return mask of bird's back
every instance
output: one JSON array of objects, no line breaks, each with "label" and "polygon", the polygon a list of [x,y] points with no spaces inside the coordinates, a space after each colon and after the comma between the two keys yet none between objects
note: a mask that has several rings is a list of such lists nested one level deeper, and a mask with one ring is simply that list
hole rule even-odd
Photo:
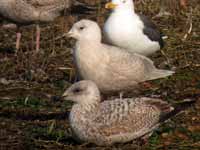
[{"label": "bird's back", "polygon": [[123,49],[120,48],[107,45],[102,46],[105,47],[105,51],[107,50],[108,55],[110,56],[110,60],[107,67],[108,72],[115,74],[116,77],[120,76],[124,78],[124,80],[134,81],[139,82],[156,79],[168,76],[174,73],[171,71],[160,70],[155,67],[153,61],[146,57],[138,54],[136,53],[132,53],[128,52]]},{"label": "bird's back", "polygon": [[94,81],[98,86],[101,92],[105,93],[110,92],[117,91],[121,91],[125,90],[126,91],[137,87],[139,82],[156,79],[168,76],[172,74],[173,72],[156,69],[152,61],[148,58],[144,56],[137,54],[131,53],[117,47],[112,46],[104,44],[97,44],[94,42],[82,42],[78,47],[80,48],[75,51],[76,55],[76,63],[81,76],[84,79],[88,79]]},{"label": "bird's back", "polygon": [[4,2],[4,0],[1,2],[0,3],[0,14],[5,18],[15,23],[22,24],[30,24],[37,21],[44,22],[52,21],[57,17],[60,15],[60,11],[70,6],[70,4],[68,0],[48,0],[50,1],[44,0],[45,1],[39,0],[9,0]]},{"label": "bird's back", "polygon": [[[146,17],[142,15],[135,14],[134,12],[125,13],[118,11],[120,12],[115,11],[117,12],[112,12],[110,16],[106,22],[104,26],[104,33],[106,41],[107,42],[113,45],[124,48],[127,51],[134,53],[138,53],[147,56],[153,53],[158,50],[163,46],[163,42],[160,34],[155,25]],[[158,41],[159,43],[156,42]]]},{"label": "bird's back", "polygon": [[93,112],[93,114],[85,114],[90,117],[90,121],[89,119],[87,123],[90,127],[84,132],[88,132],[87,137],[96,143],[102,145],[107,145],[119,142],[124,143],[132,140],[147,134],[157,127],[159,120],[160,114],[164,111],[161,107],[165,108],[166,113],[170,109],[169,105],[165,102],[159,100],[148,98],[132,98],[128,99],[121,99],[123,100],[118,99],[111,101],[106,101],[102,102],[99,109],[96,109],[96,112]]}]

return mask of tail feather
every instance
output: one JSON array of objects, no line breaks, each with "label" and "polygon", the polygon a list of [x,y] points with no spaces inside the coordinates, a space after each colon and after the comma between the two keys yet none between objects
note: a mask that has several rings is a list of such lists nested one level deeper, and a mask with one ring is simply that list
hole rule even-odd
[{"label": "tail feather", "polygon": [[157,69],[153,71],[149,74],[148,74],[147,78],[149,79],[147,80],[152,80],[156,79],[163,78],[173,75],[175,72],[174,71],[166,70]]},{"label": "tail feather", "polygon": [[95,11],[98,9],[87,6],[73,6],[73,8],[71,8],[71,12],[70,10],[71,14],[76,15],[76,14],[83,15],[87,15],[94,14],[94,10]]},{"label": "tail feather", "polygon": [[197,100],[192,100],[188,99],[190,100],[185,100],[184,102],[177,104],[176,104],[172,107],[175,109],[170,112],[166,114],[162,114],[160,117],[160,121],[158,122],[164,122],[171,118],[172,117],[185,110],[192,106],[196,101]]},{"label": "tail feather", "polygon": [[85,4],[87,3],[83,3],[76,1],[75,2],[72,7],[70,12],[72,13],[70,14],[76,15],[77,14],[81,15],[81,14],[85,15],[84,14],[88,15],[94,13],[94,11],[97,11],[97,7],[95,6]]}]

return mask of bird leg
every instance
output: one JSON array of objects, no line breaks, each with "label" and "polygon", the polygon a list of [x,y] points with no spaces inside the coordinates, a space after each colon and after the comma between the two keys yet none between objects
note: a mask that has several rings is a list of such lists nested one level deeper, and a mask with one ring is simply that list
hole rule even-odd
[{"label": "bird leg", "polygon": [[187,0],[180,0],[180,5],[184,8],[188,7],[187,6]]},{"label": "bird leg", "polygon": [[120,100],[124,99],[123,98],[123,94],[125,93],[121,91],[119,95],[120,96]]},{"label": "bird leg", "polygon": [[21,35],[21,33],[18,28],[16,35],[17,39],[16,37],[16,54],[18,52],[20,45]]},{"label": "bird leg", "polygon": [[38,24],[36,26],[36,53],[38,53],[40,48],[40,28]]},{"label": "bird leg", "polygon": [[15,49],[16,47],[16,53],[17,53],[20,47],[21,35],[20,26],[19,28],[16,24],[10,23],[8,24],[2,25],[1,27],[5,29],[17,29],[16,32],[16,44]]}]

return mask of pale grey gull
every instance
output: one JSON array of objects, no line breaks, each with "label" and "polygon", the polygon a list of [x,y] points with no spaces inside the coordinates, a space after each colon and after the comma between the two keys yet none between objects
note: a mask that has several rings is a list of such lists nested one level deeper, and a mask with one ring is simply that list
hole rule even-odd
[{"label": "pale grey gull", "polygon": [[127,91],[130,89],[137,87],[139,83],[146,81],[155,79],[164,78],[173,74],[173,71],[158,69],[154,66],[153,62],[148,58],[144,56],[135,53],[131,53],[121,48],[116,47],[108,45],[101,43],[101,32],[100,28],[96,22],[89,20],[84,19],[74,24],[72,28],[67,35],[76,39],[77,41],[75,47],[73,51],[74,59],[79,75],[81,79],[91,80],[95,82],[100,89],[100,91],[105,93],[110,92]]}]

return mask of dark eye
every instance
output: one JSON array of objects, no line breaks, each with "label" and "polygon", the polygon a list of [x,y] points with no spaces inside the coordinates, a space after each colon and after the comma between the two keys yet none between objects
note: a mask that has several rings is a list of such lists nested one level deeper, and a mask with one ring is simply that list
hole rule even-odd
[{"label": "dark eye", "polygon": [[82,91],[83,90],[79,88],[75,88],[73,91],[74,93],[78,93]]},{"label": "dark eye", "polygon": [[84,28],[82,25],[80,28],[79,26],[79,30],[83,30]]}]

